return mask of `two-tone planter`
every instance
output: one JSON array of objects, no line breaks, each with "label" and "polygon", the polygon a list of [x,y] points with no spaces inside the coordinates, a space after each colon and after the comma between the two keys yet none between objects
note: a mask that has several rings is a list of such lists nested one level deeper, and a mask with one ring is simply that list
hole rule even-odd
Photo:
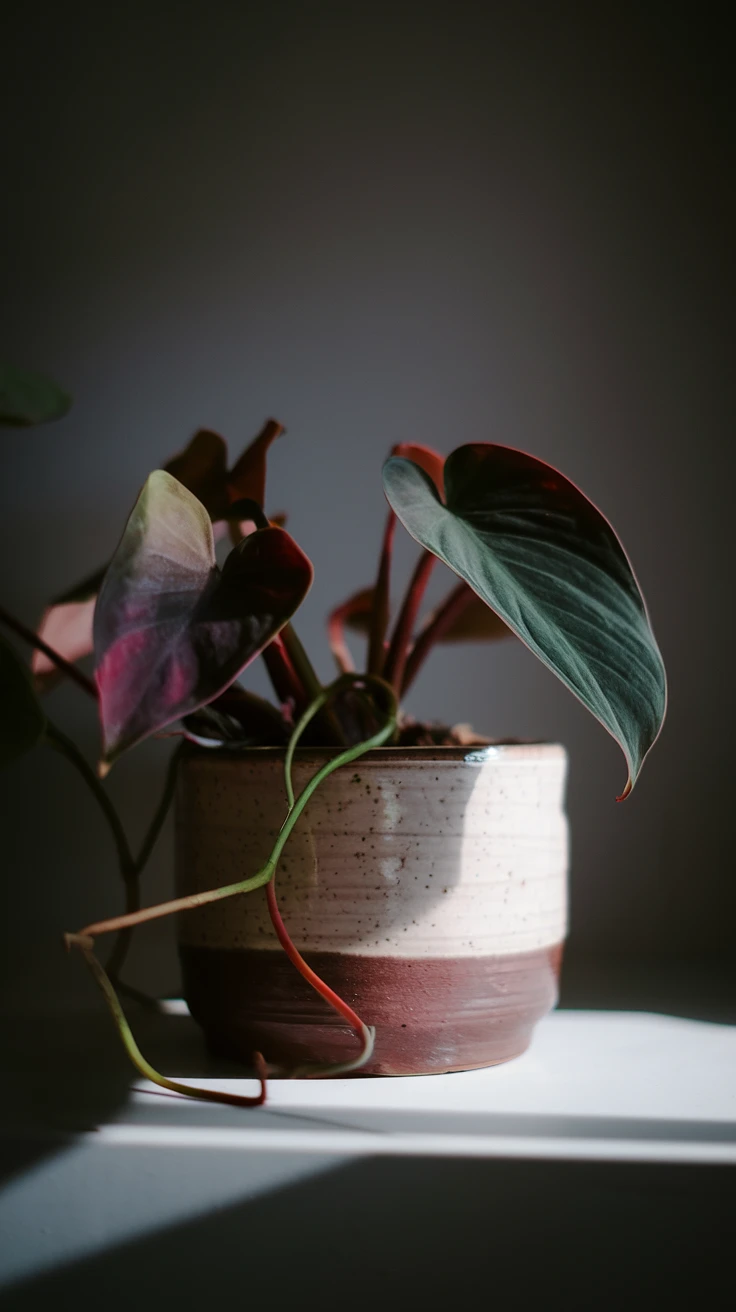
[{"label": "two-tone planter", "polygon": [[[566,756],[560,745],[516,744],[481,748],[391,748],[375,750],[331,775],[315,793],[286,846],[277,874],[278,901],[290,935],[309,963],[376,1031],[375,1053],[362,1074],[389,1075],[449,1072],[506,1061],[527,1049],[534,1024],[553,1007],[566,924],[567,826],[564,811]],[[188,912],[179,919],[185,997],[213,1052],[248,1062],[256,1049],[281,1066],[348,1060],[356,1053],[355,1035],[297,973],[277,943],[262,890]],[[177,800],[177,879],[181,895],[242,879],[266,861],[285,813],[282,751],[255,749],[238,755],[193,750],[182,761]],[[329,755],[325,750],[298,752],[293,777],[297,792]]]}]

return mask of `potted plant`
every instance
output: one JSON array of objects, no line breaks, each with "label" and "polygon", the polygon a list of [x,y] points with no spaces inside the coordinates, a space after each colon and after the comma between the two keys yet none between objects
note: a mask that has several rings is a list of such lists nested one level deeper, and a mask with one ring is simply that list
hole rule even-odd
[{"label": "potted plant", "polygon": [[[114,834],[127,895],[126,913],[65,937],[93,970],[135,1065],[151,1080],[192,1093],[151,1069],[135,1045],[117,995],[129,936],[136,924],[179,912],[185,994],[214,1051],[256,1062],[262,1092],[254,1099],[198,1091],[225,1101],[262,1101],[267,1073],[427,1073],[491,1064],[525,1050],[534,1023],[553,1006],[566,919],[565,752],[557,744],[493,743],[467,728],[416,724],[402,710],[402,699],[436,642],[517,636],[551,669],[621,745],[627,764],[626,798],[661,727],[667,698],[664,669],[635,576],[611,524],[572,483],[549,465],[521,451],[491,443],[467,443],[445,459],[424,446],[398,444],[382,468],[389,508],[376,580],[333,611],[327,628],[339,675],[323,688],[290,622],[312,583],[312,566],[280,520],[269,520],[264,510],[267,452],[283,428],[271,420],[230,470],[224,440],[206,430],[145,482],[110,564],[49,606],[35,635],[5,613],[0,616],[33,645],[33,683],[7,643],[0,650],[4,699],[2,754],[7,761],[43,739],[67,755],[93,789]],[[132,854],[101,780],[118,757],[151,734],[179,735],[162,796],[140,855]],[[99,777],[43,712],[37,692],[66,673],[98,700],[103,735]],[[177,898],[157,906],[140,907],[139,878],[177,790]],[[405,596],[392,612],[390,586],[393,539],[400,522],[422,549]],[[438,608],[422,617],[426,585],[438,559],[460,580]],[[275,692],[274,705],[254,696],[236,681],[258,655],[264,660]],[[345,637],[348,626],[367,636],[365,669],[357,673]],[[115,931],[118,937],[105,970],[94,953],[97,938]],[[94,682],[76,663],[95,648]],[[215,541],[229,537],[231,550],[219,569]]]}]

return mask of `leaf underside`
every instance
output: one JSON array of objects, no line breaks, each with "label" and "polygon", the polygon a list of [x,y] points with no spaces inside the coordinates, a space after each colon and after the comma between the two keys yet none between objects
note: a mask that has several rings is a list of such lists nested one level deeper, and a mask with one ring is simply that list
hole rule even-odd
[{"label": "leaf underside", "polygon": [[166,471],[155,471],[145,484],[102,585],[95,612],[94,638],[105,760],[108,764],[131,745],[209,702],[222,692],[280,631],[306,595],[312,579],[312,565],[285,531],[271,526],[249,536],[232,551],[221,572],[215,562],[212,526],[206,508]]},{"label": "leaf underside", "polygon": [[520,451],[492,444],[470,444],[455,450],[445,463],[446,504],[442,504],[432,480],[410,460],[393,458],[384,465],[384,486],[390,505],[412,536],[462,577],[610,732],[623,749],[629,769],[626,796],[660,730],[666,708],[666,681],[663,663],[649,623],[645,604],[626,555],[611,525],[578,488],[552,467]]}]

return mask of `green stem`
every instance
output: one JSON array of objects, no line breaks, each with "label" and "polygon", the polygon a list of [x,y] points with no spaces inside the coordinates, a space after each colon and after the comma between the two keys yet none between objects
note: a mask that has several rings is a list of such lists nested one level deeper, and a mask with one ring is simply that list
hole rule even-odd
[{"label": "green stem", "polygon": [[[116,939],[107,962],[107,970],[110,976],[119,986],[120,982],[119,977],[126,960],[132,939],[133,929],[129,928],[121,931]],[[140,908],[140,885],[137,874],[125,881],[126,895],[125,902],[126,914],[135,914]]]},{"label": "green stem", "polygon": [[[344,675],[328,688],[321,691],[301,718],[290,740],[285,761],[286,784],[289,808],[268,861],[255,876],[237,883],[145,909],[141,911],[89,926],[78,934],[66,936],[67,947],[75,946],[81,951],[103,994],[130,1059],[141,1074],[163,1087],[184,1095],[247,1106],[260,1105],[266,1097],[265,1068],[261,1054],[255,1054],[256,1066],[261,1083],[261,1094],[254,1098],[243,1098],[180,1084],[160,1074],[143,1057],[134,1040],[113,985],[94,954],[94,935],[131,927],[149,920],[249,891],[265,884],[270,884],[269,909],[280,940],[290,958],[310,984],[351,1024],[361,1041],[361,1052],[355,1060],[333,1066],[305,1068],[304,1075],[334,1075],[352,1071],[363,1065],[373,1051],[374,1033],[311,969],[291,942],[278,911],[272,884],[281,852],[313,793],[330,773],[390,739],[396,726],[397,706],[393,690],[382,680],[373,676]],[[364,688],[369,685],[380,691],[387,705],[385,725],[368,739],[347,749],[320,768],[295,799],[291,774],[294,750],[306,726],[342,686],[356,686]]]},{"label": "green stem", "polygon": [[109,977],[89,946],[74,936],[69,936],[68,945],[79,949],[105,999],[124,1047],[133,1065],[143,1077],[163,1088],[176,1093],[204,1100],[231,1105],[250,1107],[264,1105],[266,1098],[266,1077],[265,1064],[260,1053],[253,1054],[260,1086],[260,1094],[253,1096],[237,1095],[210,1089],[183,1084],[170,1079],[159,1072],[143,1057],[133,1035],[117,994]]},{"label": "green stem", "polygon": [[269,861],[252,877],[232,884],[190,895],[145,908],[133,914],[127,914],[97,922],[85,927],[80,933],[85,936],[93,937],[139,925],[183,911],[190,910],[243,893],[251,892],[268,883],[273,873],[273,869]]},{"label": "green stem", "polygon": [[[308,656],[291,623],[287,623],[281,631],[281,637],[288,657],[305,690],[309,706],[321,698],[324,690],[312,666]],[[346,740],[339,721],[332,707],[328,705],[329,698],[320,699],[318,710],[321,714],[322,726],[330,745],[344,746]]]}]

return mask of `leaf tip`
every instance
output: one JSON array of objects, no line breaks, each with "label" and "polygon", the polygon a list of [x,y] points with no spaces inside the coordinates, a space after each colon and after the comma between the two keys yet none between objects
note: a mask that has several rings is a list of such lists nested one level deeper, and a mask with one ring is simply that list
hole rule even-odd
[{"label": "leaf tip", "polygon": [[99,779],[104,780],[110,772],[112,766],[112,762],[103,758],[98,762],[97,771]]},{"label": "leaf tip", "polygon": [[616,799],[617,802],[622,802],[626,800],[630,794],[633,788],[633,781],[630,775],[623,791]]}]

